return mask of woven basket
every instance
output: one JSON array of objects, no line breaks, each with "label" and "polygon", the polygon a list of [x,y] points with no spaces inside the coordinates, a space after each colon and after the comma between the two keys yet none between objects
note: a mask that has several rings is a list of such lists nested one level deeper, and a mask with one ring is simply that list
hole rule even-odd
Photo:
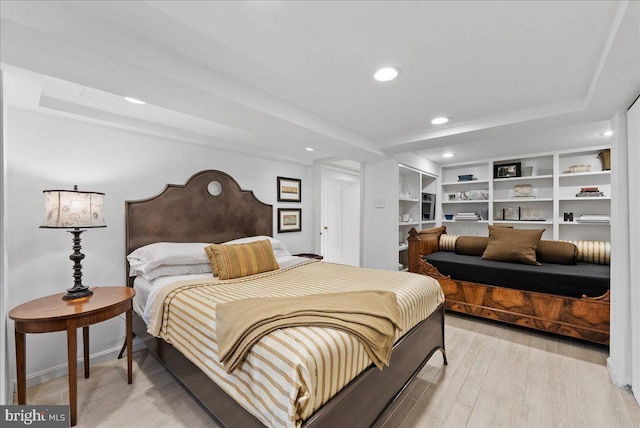
[{"label": "woven basket", "polygon": [[603,151],[598,154],[599,157],[602,162],[602,169],[603,171],[612,169],[611,168],[610,157],[610,150],[608,149]]}]

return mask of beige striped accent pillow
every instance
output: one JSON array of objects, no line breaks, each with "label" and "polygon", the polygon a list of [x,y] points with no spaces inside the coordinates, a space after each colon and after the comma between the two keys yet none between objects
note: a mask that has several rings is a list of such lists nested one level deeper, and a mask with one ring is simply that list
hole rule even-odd
[{"label": "beige striped accent pillow", "polygon": [[218,270],[215,253],[214,253],[213,249],[213,245],[205,247],[205,251],[209,259],[210,264],[212,269],[212,273],[214,277],[218,277]]},{"label": "beige striped accent pillow", "polygon": [[270,240],[260,240],[255,242],[240,244],[216,244],[206,247],[205,250],[209,256],[214,274],[217,272],[217,276],[222,280],[238,278],[279,269],[279,266],[276,260]]},{"label": "beige striped accent pillow", "polygon": [[443,235],[440,235],[439,247],[440,251],[448,251],[452,252],[455,251],[455,245],[459,235],[445,234],[441,234]]},{"label": "beige striped accent pillow", "polygon": [[610,242],[598,241],[564,241],[573,243],[578,249],[578,261],[596,264],[610,265],[611,247]]}]

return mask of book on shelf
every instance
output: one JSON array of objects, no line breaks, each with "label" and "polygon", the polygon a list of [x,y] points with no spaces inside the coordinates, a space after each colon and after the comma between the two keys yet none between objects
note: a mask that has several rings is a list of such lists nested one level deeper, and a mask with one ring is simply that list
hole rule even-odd
[{"label": "book on shelf", "polygon": [[576,197],[603,197],[604,193],[600,191],[598,187],[581,187],[580,192],[576,194]]},{"label": "book on shelf", "polygon": [[578,193],[577,192],[576,197],[603,197],[605,196],[603,192],[590,192],[592,191],[586,192],[582,192],[582,191]]},{"label": "book on shelf", "polygon": [[577,222],[582,223],[602,223],[606,224],[610,223],[610,216],[606,215],[586,214],[582,214],[577,220]]},{"label": "book on shelf", "polygon": [[458,213],[454,216],[455,220],[466,220],[475,221],[480,220],[480,218],[477,213]]}]

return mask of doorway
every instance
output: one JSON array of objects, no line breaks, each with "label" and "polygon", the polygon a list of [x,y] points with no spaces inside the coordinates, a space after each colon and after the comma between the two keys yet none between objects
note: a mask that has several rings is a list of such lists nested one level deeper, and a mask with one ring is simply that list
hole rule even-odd
[{"label": "doorway", "polygon": [[322,166],[321,173],[321,251],[325,261],[356,266],[360,266],[360,178],[359,171],[344,170]]}]

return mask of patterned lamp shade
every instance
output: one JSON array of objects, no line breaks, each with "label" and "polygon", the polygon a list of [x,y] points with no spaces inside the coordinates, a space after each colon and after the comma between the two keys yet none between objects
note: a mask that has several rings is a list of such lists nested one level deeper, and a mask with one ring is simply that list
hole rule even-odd
[{"label": "patterned lamp shade", "polygon": [[103,211],[104,193],[82,191],[78,191],[76,185],[73,190],[47,190],[43,191],[45,198],[45,217],[44,224],[40,227],[47,228],[85,228],[106,227]]},{"label": "patterned lamp shade", "polygon": [[81,240],[80,236],[86,228],[106,227],[103,212],[104,193],[79,191],[76,185],[73,190],[44,190],[45,200],[45,221],[41,228],[67,228],[73,236],[73,254],[69,257],[74,263],[74,286],[66,291],[68,292],[61,297],[65,300],[71,300],[81,298],[87,298],[93,294],[92,290],[82,284],[82,266],[81,261],[86,257],[81,252]]}]

